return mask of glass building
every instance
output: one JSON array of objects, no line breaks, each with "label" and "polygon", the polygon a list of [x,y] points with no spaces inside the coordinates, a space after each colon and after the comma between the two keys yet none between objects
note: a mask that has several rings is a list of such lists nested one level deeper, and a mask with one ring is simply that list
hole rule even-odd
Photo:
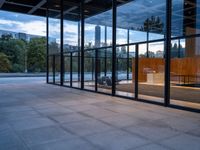
[{"label": "glass building", "polygon": [[35,15],[42,15],[47,17],[47,83],[105,94],[122,97],[139,101],[157,104],[165,106],[181,108],[191,110],[200,110],[200,0],[46,0],[40,0],[43,4],[45,9],[37,8],[38,10],[33,13]]}]

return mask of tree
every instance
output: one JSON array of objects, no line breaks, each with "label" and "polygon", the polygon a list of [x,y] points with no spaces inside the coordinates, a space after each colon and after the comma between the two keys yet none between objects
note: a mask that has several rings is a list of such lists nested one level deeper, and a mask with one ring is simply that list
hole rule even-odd
[{"label": "tree", "polygon": [[11,34],[3,34],[2,36],[1,34],[1,39],[7,41],[14,38],[13,37]]},{"label": "tree", "polygon": [[10,71],[13,72],[23,72],[25,67],[24,68],[25,60],[25,55],[27,43],[24,41],[18,39],[14,39],[9,36],[3,36],[3,34],[1,39],[0,37],[0,52],[1,52],[8,56],[8,58],[12,66]]},{"label": "tree", "polygon": [[9,62],[8,55],[7,57],[4,53],[0,53],[0,72],[9,72],[11,68],[11,67],[10,60]]},{"label": "tree", "polygon": [[143,26],[139,29],[142,31],[149,31],[157,33],[163,33],[164,24],[162,22],[160,18],[161,17],[150,16],[152,17],[148,18],[145,20]]},{"label": "tree", "polygon": [[28,71],[31,72],[44,72],[46,68],[46,40],[43,36],[42,38],[32,38],[29,43],[28,45],[27,58],[27,63]]}]

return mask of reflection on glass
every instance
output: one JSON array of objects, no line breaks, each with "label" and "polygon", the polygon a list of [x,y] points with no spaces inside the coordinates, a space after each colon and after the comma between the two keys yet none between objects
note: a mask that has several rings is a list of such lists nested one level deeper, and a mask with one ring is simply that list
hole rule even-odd
[{"label": "reflection on glass", "polygon": [[164,50],[164,42],[158,42],[154,43],[149,43],[148,54],[147,56],[147,48],[145,51],[146,45],[143,44],[139,45],[139,55],[138,70],[139,68],[138,75],[138,82],[139,82],[138,86],[138,90],[139,98],[147,100],[155,101],[164,103],[163,102],[164,94],[164,72],[165,68]]},{"label": "reflection on glass", "polygon": [[116,68],[116,94],[119,95],[131,97],[133,98],[134,96],[134,87],[135,63],[135,46],[120,46],[122,47],[117,47]]},{"label": "reflection on glass", "polygon": [[[180,40],[172,41],[171,54],[171,68],[170,72],[171,78],[171,104],[177,104],[183,106],[187,106],[196,108],[200,108],[200,98],[199,100],[200,94],[200,47],[199,42],[200,44],[200,38],[198,37],[196,38],[187,38],[183,40],[181,40],[179,48],[178,45],[179,41]],[[178,54],[174,52],[175,50],[179,52]]]},{"label": "reflection on glass", "polygon": [[[52,74],[53,75],[52,80],[53,78],[53,83],[58,84],[60,84],[60,14],[50,10],[49,13],[48,26],[49,24],[48,36],[49,34],[48,40],[49,60],[49,65],[50,71],[52,71],[53,72],[49,74],[50,79]],[[54,3],[53,1],[49,7],[50,8],[54,7]],[[51,68],[52,66],[52,70]]]},{"label": "reflection on glass", "polygon": [[91,50],[89,51],[85,51],[84,54],[84,88],[87,89],[91,90],[95,90],[95,50]]},{"label": "reflection on glass", "polygon": [[172,6],[173,4],[172,11],[172,37],[182,36],[187,35],[191,35],[200,34],[200,29],[199,31],[200,23],[200,19],[199,15],[200,11],[200,0],[190,0],[192,1],[184,0],[172,0]]},{"label": "reflection on glass", "polygon": [[112,89],[112,49],[110,48],[107,48],[103,49],[98,49],[97,52],[97,64],[96,62],[97,68],[97,90],[101,92],[108,93],[112,94],[111,93]]}]

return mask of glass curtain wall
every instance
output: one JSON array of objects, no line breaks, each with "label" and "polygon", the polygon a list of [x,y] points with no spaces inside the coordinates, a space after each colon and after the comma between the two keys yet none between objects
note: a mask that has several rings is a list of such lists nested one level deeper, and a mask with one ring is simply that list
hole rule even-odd
[{"label": "glass curtain wall", "polygon": [[[85,8],[84,12],[85,20],[85,27],[84,31],[85,36],[84,45],[84,88],[87,89],[95,91],[110,93],[111,95],[112,83],[112,48],[111,50],[112,40],[112,0],[106,0],[105,3],[104,9],[105,11],[101,13],[98,13],[98,9],[89,9],[89,5],[91,5],[91,3],[85,3]],[[95,1],[95,6],[99,6],[103,3],[100,1]],[[90,17],[91,13],[95,14]]]},{"label": "glass curtain wall", "polygon": [[172,29],[171,34],[172,32],[171,49],[171,68],[170,73],[171,79],[170,78],[171,87],[170,85],[171,95],[171,104],[195,108],[200,108],[200,43],[200,13],[200,0],[172,0],[173,9],[172,10]]},{"label": "glass curtain wall", "polygon": [[[48,17],[48,63],[49,79],[49,83],[60,84],[60,63],[60,5],[59,1],[51,1],[47,4],[49,5]],[[52,11],[53,9],[57,9],[57,11]]]},{"label": "glass curtain wall", "polygon": [[[102,6],[102,1],[98,0],[86,0],[84,4],[84,10],[81,11],[81,2],[77,0],[69,4],[64,0],[63,15],[63,40],[64,62],[64,85],[93,91],[100,92],[122,96],[138,100],[145,100],[151,102],[158,102],[163,104],[167,102],[167,94],[170,94],[170,105],[174,105],[183,106],[191,108],[200,108],[200,103],[199,99],[200,95],[200,43],[200,0],[172,0],[171,23],[171,45],[168,45],[166,35],[166,15],[166,1],[160,0],[129,0],[126,4],[121,1],[117,1],[116,14],[116,33],[113,33],[113,24],[115,14],[113,14],[113,0],[106,0]],[[61,64],[60,52],[62,47],[60,46],[61,28],[61,9],[59,1],[49,1],[48,36],[48,75],[49,83],[60,84]],[[166,61],[167,53],[165,48],[170,48],[170,80],[166,80],[168,68],[165,68],[167,60]],[[170,83],[170,93],[164,93],[164,88],[167,92],[165,83]],[[81,25],[81,12],[83,12],[84,25]],[[115,72],[115,84],[112,76]],[[114,53],[116,49],[116,55],[113,59]],[[116,41],[112,41],[116,37]]]},{"label": "glass curtain wall", "polygon": [[[80,58],[81,36],[81,29],[80,24],[81,26],[80,19],[80,4],[77,5],[72,8],[70,8],[68,3],[64,3],[63,14],[63,24],[64,31],[63,40],[64,46],[63,44],[64,62],[64,85],[73,87],[80,88],[81,84],[81,69],[80,64],[81,56]],[[76,14],[76,16],[71,16],[72,13]]]},{"label": "glass curtain wall", "polygon": [[[117,45],[118,45],[116,50],[117,54],[116,59],[117,67],[117,76],[116,81],[117,85],[116,87],[118,95],[133,97],[134,99],[134,94],[135,88],[138,88],[139,99],[158,101],[163,103],[164,99],[164,61],[165,63],[164,54],[164,42],[165,28],[166,12],[165,14],[166,6],[166,2],[162,0],[154,0],[150,1],[142,0],[132,0],[127,3],[118,7],[117,8]],[[134,87],[135,85],[135,76],[136,72],[133,72],[137,66],[138,68],[138,87]],[[135,49],[129,45],[135,46],[137,43],[139,55],[135,56]],[[139,57],[138,65],[135,62],[135,58]],[[156,40],[160,41],[162,42],[152,42]],[[133,76],[130,79],[130,74]],[[132,69],[132,72],[128,71]]]}]

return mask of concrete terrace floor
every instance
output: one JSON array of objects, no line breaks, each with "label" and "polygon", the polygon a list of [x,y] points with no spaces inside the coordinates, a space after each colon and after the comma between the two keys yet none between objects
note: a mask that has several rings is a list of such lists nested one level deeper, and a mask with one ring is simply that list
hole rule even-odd
[{"label": "concrete terrace floor", "polygon": [[0,84],[0,150],[169,150],[200,150],[200,114],[148,104],[128,100],[114,97],[97,94],[58,86],[48,85],[42,82],[31,83],[20,83]]}]

